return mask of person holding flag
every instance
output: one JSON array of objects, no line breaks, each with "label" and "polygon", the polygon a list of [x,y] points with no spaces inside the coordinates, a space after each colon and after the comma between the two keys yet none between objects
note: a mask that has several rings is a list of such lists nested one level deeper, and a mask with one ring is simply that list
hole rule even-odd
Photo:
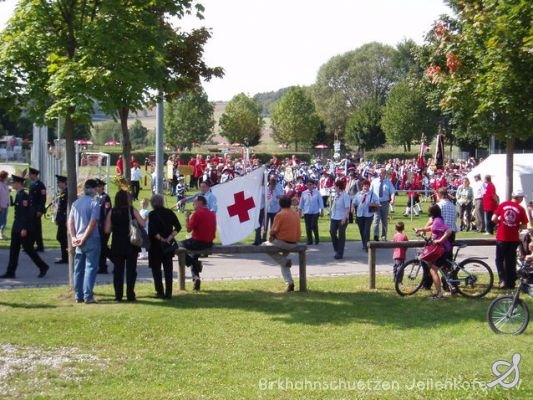
[{"label": "person holding flag", "polygon": [[207,208],[211,211],[215,213],[217,212],[217,199],[213,192],[211,191],[209,183],[206,181],[204,181],[199,184],[200,191],[193,195],[178,201],[175,207],[179,209],[187,203],[192,202],[196,200],[198,196],[203,196],[207,203]]}]

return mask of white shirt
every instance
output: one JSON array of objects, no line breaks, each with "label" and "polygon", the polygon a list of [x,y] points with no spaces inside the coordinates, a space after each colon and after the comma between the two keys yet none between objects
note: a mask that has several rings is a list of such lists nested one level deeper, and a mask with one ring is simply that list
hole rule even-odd
[{"label": "white shirt", "polygon": [[131,180],[134,181],[140,181],[142,177],[142,174],[140,168],[131,168]]},{"label": "white shirt", "polygon": [[479,180],[481,181],[474,181],[472,184],[472,186],[474,194],[474,199],[481,199],[483,195],[484,190],[484,186],[483,181]]}]

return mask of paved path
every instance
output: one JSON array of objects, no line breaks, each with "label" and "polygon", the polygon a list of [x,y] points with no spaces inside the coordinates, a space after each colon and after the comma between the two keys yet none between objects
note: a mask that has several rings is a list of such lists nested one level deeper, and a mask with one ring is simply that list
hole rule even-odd
[{"label": "paved path", "polygon": [[[203,281],[277,278],[281,280],[280,268],[266,255],[227,255],[213,256],[203,259],[204,269],[202,275]],[[324,243],[314,246],[309,246],[307,253],[307,269],[308,277],[319,276],[338,276],[362,274],[368,274],[368,255],[360,249],[360,242],[347,242],[344,260],[334,260],[331,243]],[[0,279],[0,289],[8,289],[28,287],[43,287],[63,285],[68,285],[68,270],[65,264],[57,265],[53,264],[54,259],[59,257],[59,249],[53,249],[39,254],[50,264],[50,269],[46,277],[41,279],[37,278],[38,271],[29,258],[22,251],[15,279]],[[461,250],[459,257],[464,258],[475,255],[488,257],[488,264],[494,268],[494,247],[470,247]],[[392,250],[377,250],[377,273],[392,273],[392,262],[391,258]],[[151,281],[151,273],[146,260],[138,260],[138,281]],[[8,260],[10,250],[0,250],[0,274],[4,273]],[[112,274],[97,275],[97,284],[112,284]],[[297,255],[293,253],[293,275],[298,277]],[[408,258],[414,255],[414,249],[409,249]],[[174,258],[175,270],[177,270],[177,258]],[[189,268],[185,271],[189,280]],[[113,264],[108,262],[110,272]]]}]

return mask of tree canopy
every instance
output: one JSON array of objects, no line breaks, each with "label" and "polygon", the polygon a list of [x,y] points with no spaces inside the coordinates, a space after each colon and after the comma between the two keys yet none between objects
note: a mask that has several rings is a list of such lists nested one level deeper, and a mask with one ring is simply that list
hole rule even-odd
[{"label": "tree canopy", "polygon": [[288,91],[280,100],[276,105],[272,114],[272,125],[274,138],[278,143],[287,144],[294,144],[297,150],[299,144],[308,145],[312,144],[321,127],[321,122],[315,110],[314,104],[312,100],[301,87],[292,87]]},{"label": "tree canopy", "polygon": [[406,151],[410,151],[412,142],[420,142],[422,135],[430,142],[437,132],[440,115],[437,111],[431,110],[427,105],[423,89],[416,82],[411,82],[406,79],[395,84],[389,93],[386,104],[383,111],[383,116],[381,121],[381,125],[388,143],[398,145],[402,145]]},{"label": "tree canopy", "polygon": [[165,138],[167,143],[173,146],[192,147],[192,143],[205,143],[210,140],[213,134],[214,120],[214,105],[208,101],[207,95],[204,91],[199,92],[191,91],[190,92],[167,103],[165,107]]},{"label": "tree canopy", "polygon": [[332,58],[320,68],[314,88],[313,95],[318,113],[330,131],[343,135],[346,123],[352,112],[365,102],[372,101],[380,105],[384,104],[386,96],[397,76],[397,72],[394,66],[395,49],[390,46],[374,42],[363,45],[357,49]]},{"label": "tree canopy", "polygon": [[260,113],[260,105],[255,101],[244,93],[240,93],[232,98],[228,104],[224,113],[221,117],[219,123],[221,130],[221,135],[227,139],[231,143],[237,143],[252,146],[259,144],[261,137],[261,129],[263,125],[263,119]]}]

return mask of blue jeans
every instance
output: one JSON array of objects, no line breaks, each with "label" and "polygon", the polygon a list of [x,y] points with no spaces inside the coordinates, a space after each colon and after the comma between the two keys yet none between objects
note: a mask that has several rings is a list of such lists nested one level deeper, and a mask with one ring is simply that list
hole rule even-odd
[{"label": "blue jeans", "polygon": [[76,300],[89,300],[93,298],[93,289],[95,284],[97,271],[99,266],[100,246],[100,240],[88,240],[82,247],[76,247],[74,261],[74,274],[75,294]]},{"label": "blue jeans", "polygon": [[3,230],[5,227],[7,222],[8,208],[0,208],[0,230]]}]

